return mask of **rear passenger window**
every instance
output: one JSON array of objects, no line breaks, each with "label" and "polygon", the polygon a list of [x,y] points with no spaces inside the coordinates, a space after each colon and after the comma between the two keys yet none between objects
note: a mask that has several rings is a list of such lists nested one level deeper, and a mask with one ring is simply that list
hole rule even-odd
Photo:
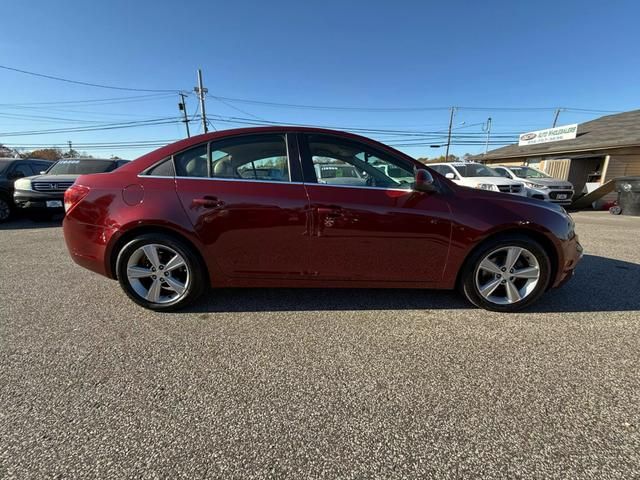
[{"label": "rear passenger window", "polygon": [[170,158],[165,160],[153,167],[147,171],[147,175],[155,176],[172,177],[175,175],[174,165]]},{"label": "rear passenger window", "polygon": [[176,173],[177,176],[188,177],[208,177],[207,145],[201,145],[178,154],[174,155],[174,161]]},{"label": "rear passenger window", "polygon": [[254,135],[234,138],[211,143],[211,176],[215,178],[228,178],[286,182],[290,181],[286,143],[284,135]]},{"label": "rear passenger window", "polygon": [[[209,153],[206,145],[201,145],[175,155],[173,161],[176,176],[183,177],[219,178],[223,179],[254,180],[285,182],[290,182],[289,166],[286,139],[284,135],[276,134],[265,134],[263,135],[250,135],[226,139],[213,142],[209,145]],[[160,164],[147,173],[151,175],[166,175],[165,170],[164,164]]]}]

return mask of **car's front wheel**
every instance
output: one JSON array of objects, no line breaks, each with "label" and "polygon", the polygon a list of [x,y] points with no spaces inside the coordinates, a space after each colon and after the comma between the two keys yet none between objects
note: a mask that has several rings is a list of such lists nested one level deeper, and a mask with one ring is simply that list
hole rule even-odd
[{"label": "car's front wheel", "polygon": [[536,241],[524,235],[508,235],[488,241],[474,252],[464,265],[461,280],[461,290],[469,301],[479,307],[492,311],[511,312],[523,309],[535,302],[546,291],[551,275],[551,265],[549,256],[543,247]]},{"label": "car's front wheel", "polygon": [[126,244],[119,253],[116,264],[119,283],[130,298],[143,307],[161,311],[175,310],[187,306],[203,293],[206,283],[206,274],[198,256],[188,244],[169,235],[161,234],[143,234]]}]

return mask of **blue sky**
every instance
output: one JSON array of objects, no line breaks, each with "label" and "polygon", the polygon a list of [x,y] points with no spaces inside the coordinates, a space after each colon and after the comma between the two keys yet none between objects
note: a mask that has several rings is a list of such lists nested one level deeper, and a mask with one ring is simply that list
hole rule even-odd
[{"label": "blue sky", "polygon": [[[430,148],[428,144],[442,144],[448,121],[448,106],[459,106],[454,122],[457,134],[469,134],[475,145],[452,145],[452,153],[481,153],[482,123],[491,116],[495,136],[549,127],[556,107],[619,111],[639,108],[640,36],[636,21],[640,16],[640,4],[632,1],[440,2],[430,1],[282,1],[184,2],[111,0],[104,2],[35,0],[25,2],[9,1],[3,4],[3,33],[0,39],[0,65],[93,83],[143,89],[193,90],[196,69],[201,66],[210,96],[206,108],[218,130],[238,125],[221,121],[233,117],[342,127],[431,132],[417,147],[401,147],[414,156],[438,156],[445,148]],[[11,136],[7,133],[167,118],[179,115],[176,94],[95,103],[36,105],[32,102],[57,102],[139,96],[145,92],[119,91],[71,84],[0,70],[0,143],[29,146],[67,143],[164,142],[185,136],[182,123],[100,131]],[[428,107],[434,110],[412,111],[361,111],[288,108],[217,100],[212,95],[290,104],[371,108]],[[136,158],[150,148],[79,148],[94,154]],[[597,112],[563,111],[558,124],[579,123],[603,115]],[[393,144],[407,143],[405,135],[380,133],[369,135]],[[196,100],[191,94],[187,109],[195,114]],[[192,131],[200,132],[200,126],[192,123]]]}]

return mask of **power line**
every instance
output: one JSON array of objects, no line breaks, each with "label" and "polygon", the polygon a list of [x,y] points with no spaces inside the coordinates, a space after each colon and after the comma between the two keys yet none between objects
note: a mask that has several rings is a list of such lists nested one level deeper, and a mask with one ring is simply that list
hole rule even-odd
[{"label": "power line", "polygon": [[381,112],[386,111],[408,112],[409,111],[426,111],[447,110],[451,107],[391,107],[387,108],[379,107],[358,107],[336,106],[328,106],[301,104],[281,103],[247,99],[229,97],[217,96],[213,98],[230,102],[252,104],[273,107],[278,107],[313,110],[333,110],[356,111]]},{"label": "power line", "polygon": [[53,120],[57,122],[65,122],[88,123],[103,123],[103,121],[93,120],[71,119],[67,118],[46,116],[34,115],[11,114],[9,113],[0,113],[0,118],[14,119],[18,120],[41,121],[48,121]]},{"label": "power line", "polygon": [[214,99],[235,110],[258,120],[263,120],[263,119],[251,113],[233,105],[233,104],[225,100],[221,97],[216,96],[207,94],[207,96],[209,96]]},{"label": "power line", "polygon": [[151,119],[145,120],[128,122],[114,123],[110,123],[99,125],[83,127],[73,127],[57,129],[28,131],[6,132],[2,132],[0,135],[5,137],[14,136],[36,135],[58,133],[69,133],[95,131],[107,130],[145,126],[149,126],[169,124],[173,124],[182,122],[181,117],[164,117],[162,118]]},{"label": "power line", "polygon": [[1,69],[12,71],[28,75],[69,83],[100,88],[124,91],[152,92],[173,93],[179,92],[179,89],[149,89],[139,88],[123,87],[100,84],[82,81],[68,79],[51,75],[24,70],[3,65],[0,65]]},{"label": "power line", "polygon": [[[95,99],[71,100],[59,101],[37,102],[13,103],[0,103],[0,107],[44,106],[51,105],[64,105],[87,104],[96,104],[127,103],[134,101],[139,101],[142,99],[152,99],[167,98],[172,96],[176,93],[171,94],[165,93],[156,93],[152,94],[120,97],[101,98]],[[184,93],[185,95],[189,95],[188,93]]]},{"label": "power line", "polygon": [[[266,106],[315,110],[333,110],[356,111],[383,112],[436,111],[443,111],[448,110],[452,107],[432,106],[408,107],[363,107],[341,106],[330,106],[284,103],[220,96],[214,96],[217,100],[231,102],[253,104]],[[52,75],[24,70],[0,64],[1,69],[52,80],[92,87],[124,91],[150,92],[161,93],[176,93],[182,91],[179,89],[156,89],[125,87],[116,86],[69,79]],[[472,111],[548,111],[555,110],[559,107],[479,107],[461,106],[457,109]],[[566,107],[562,109],[568,111],[590,113],[620,113],[615,110],[607,110]],[[243,113],[251,115],[247,112]]]},{"label": "power line", "polygon": [[[375,112],[407,112],[430,111],[449,111],[451,107],[437,106],[401,107],[367,107],[345,106],[333,106],[304,104],[284,103],[232,97],[209,95],[218,100],[235,103],[239,103],[259,105],[270,107],[315,110],[329,110],[352,111]],[[537,111],[554,111],[559,107],[500,107],[472,106],[455,107],[459,110],[476,111],[534,112]],[[568,111],[591,113],[618,113],[621,111],[578,108],[567,108],[562,109]]]},{"label": "power line", "polygon": [[[428,131],[406,130],[382,129],[343,126],[311,124],[290,122],[286,122],[262,120],[257,120],[240,117],[233,117],[217,115],[212,115],[218,122],[254,126],[293,126],[342,130],[353,132],[385,135],[392,134],[418,137],[433,136],[446,136],[448,131]],[[452,133],[452,138],[458,138],[468,136],[481,136],[484,138],[483,132],[474,133],[470,132],[468,133]],[[512,135],[518,135],[520,132],[513,132]],[[502,133],[504,136],[508,133]]]}]

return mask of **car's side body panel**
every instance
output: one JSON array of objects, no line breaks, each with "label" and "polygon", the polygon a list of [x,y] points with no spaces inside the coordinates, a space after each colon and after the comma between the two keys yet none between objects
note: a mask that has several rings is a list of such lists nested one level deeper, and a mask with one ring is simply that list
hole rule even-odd
[{"label": "car's side body panel", "polygon": [[577,247],[577,243],[572,226],[568,224],[558,207],[544,202],[516,196],[508,196],[498,193],[480,191],[468,188],[459,188],[451,200],[451,214],[454,221],[452,229],[452,238],[449,257],[442,283],[443,288],[455,288],[458,273],[471,251],[483,240],[498,234],[518,232],[542,239],[545,244],[553,248],[553,256],[557,257],[558,267],[553,269],[557,274],[552,280],[552,286],[559,284],[564,277],[566,265],[574,265],[581,252]]},{"label": "car's side body panel", "polygon": [[[572,270],[579,256],[579,245],[560,207],[528,198],[459,187],[434,172],[440,192],[422,193],[413,190],[328,186],[306,181],[278,182],[147,176],[144,172],[159,161],[194,145],[229,136],[255,133],[255,129],[242,129],[186,139],[153,152],[110,173],[81,176],[76,183],[90,186],[89,194],[67,213],[64,223],[65,238],[73,260],[89,269],[113,278],[113,262],[123,243],[133,234],[150,228],[173,232],[191,243],[205,261],[212,286],[353,287],[414,287],[453,288],[465,259],[478,244],[492,235],[508,231],[532,232],[551,246],[557,264],[553,285],[559,285]],[[426,168],[402,153],[371,140],[340,132],[328,132],[383,149],[402,158],[417,168]],[[273,126],[259,131],[281,133],[320,130]],[[297,151],[290,151],[290,162],[301,161]]]},{"label": "car's side body panel", "polygon": [[304,186],[300,183],[270,182],[222,179],[175,178],[178,196],[195,233],[203,245],[203,253],[208,259],[213,257],[226,277],[244,277],[248,276],[297,279],[308,273],[309,246],[308,223],[308,200]]},{"label": "car's side body panel", "polygon": [[306,184],[314,217],[313,237],[311,243],[311,270],[318,279],[360,281],[404,281],[410,279],[423,284],[440,282],[448,253],[451,230],[451,223],[448,203],[443,196],[422,193],[409,190],[348,187],[317,184]]}]

